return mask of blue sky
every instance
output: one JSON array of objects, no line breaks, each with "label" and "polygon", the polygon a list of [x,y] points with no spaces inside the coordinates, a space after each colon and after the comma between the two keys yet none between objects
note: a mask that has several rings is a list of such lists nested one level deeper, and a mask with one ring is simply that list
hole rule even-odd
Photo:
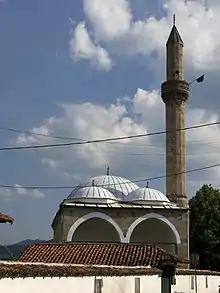
[{"label": "blue sky", "polygon": [[[210,8],[212,13],[205,12],[202,2],[192,1],[186,5],[182,0],[170,1],[119,0],[118,11],[126,17],[129,13],[126,7],[130,7],[132,18],[130,27],[119,35],[116,31],[124,25],[113,20],[114,14],[105,21],[99,19],[102,12],[97,16],[91,6],[92,1],[66,0],[23,0],[17,1],[9,0],[0,4],[0,97],[1,101],[0,114],[0,127],[8,127],[39,132],[45,130],[54,135],[72,136],[91,139],[132,134],[163,129],[164,109],[159,97],[160,83],[164,80],[165,66],[164,52],[166,39],[172,24],[172,14],[176,13],[181,33],[186,41],[185,72],[189,80],[203,73],[207,73],[206,85],[195,85],[192,89],[188,109],[188,125],[197,124],[218,119],[216,109],[219,75],[218,60],[219,45],[216,39],[218,23],[216,14],[220,7],[216,1],[212,1]],[[112,170],[118,175],[132,179],[139,179],[164,174],[163,138],[150,140],[151,148],[146,146],[149,141],[135,142],[135,147],[130,141],[122,146],[109,149],[105,145],[99,149],[89,149],[86,155],[76,149],[70,148],[42,151],[37,150],[0,152],[1,184],[16,185],[64,185],[73,186],[89,176],[105,173],[106,166],[110,164]],[[40,199],[37,192],[1,188],[1,211],[15,217],[16,221],[13,226],[1,225],[1,243],[11,243],[27,238],[49,239],[52,235],[51,223],[60,203],[71,190],[38,190],[45,196]],[[217,142],[213,146],[212,142],[217,141],[218,127],[212,132],[208,131],[189,134],[189,140],[200,141],[207,137],[206,146],[197,144],[189,150],[194,153],[200,146],[203,153],[209,152],[209,156],[189,161],[189,168],[195,168],[216,162],[213,152],[218,155],[219,147]],[[84,47],[84,57],[80,56],[76,39],[76,32],[81,22],[84,22],[85,30],[96,49],[100,45],[109,55],[112,65],[108,70],[95,66],[101,62],[94,51]],[[17,134],[0,130],[0,146],[48,142],[45,138],[26,136],[21,137]],[[219,176],[218,172],[188,176],[190,196],[205,182],[217,184]],[[155,188],[164,190],[164,181],[152,183]],[[204,35],[200,35],[198,25],[201,18],[203,22]],[[105,9],[109,1],[104,4],[97,0],[94,3]],[[147,20],[154,17],[150,26]],[[108,33],[110,29],[113,37],[109,37]],[[74,46],[69,46],[72,39]],[[96,63],[91,59],[96,57]],[[110,121],[115,114],[115,120]],[[49,117],[54,117],[49,123]],[[158,144],[159,149],[153,148]],[[210,150],[210,143],[214,149]],[[194,16],[195,22],[191,21]]]},{"label": "blue sky", "polygon": [[[95,103],[109,103],[118,97],[135,92],[140,83],[144,86],[148,73],[147,69],[134,61],[122,62],[121,66],[106,75],[91,68],[85,63],[73,63],[69,55],[69,40],[71,31],[74,26],[69,19],[73,19],[76,23],[83,18],[81,1],[40,0],[12,1],[0,5],[0,34],[1,38],[0,71],[0,95],[2,103],[0,110],[0,126],[27,130],[40,123],[49,116],[60,114],[56,103],[69,102],[77,102],[91,101]],[[67,194],[64,190],[60,196],[57,192],[50,192],[46,201],[16,198],[13,203],[2,201],[2,212],[8,212],[16,218],[16,223],[14,227],[2,227],[2,235],[14,240],[30,237],[49,238],[51,218],[57,209],[60,199]],[[27,152],[20,152],[0,153],[2,163],[1,182],[12,185],[16,182],[26,185],[53,185],[57,182],[70,185],[75,183],[62,181],[49,171],[44,169],[41,164],[36,158],[36,151]],[[2,131],[0,140],[2,145],[7,146],[13,134]],[[127,83],[128,75],[132,76],[134,68],[138,74],[137,81],[130,77]],[[125,82],[127,86],[125,91],[124,86]],[[5,228],[8,232],[4,233]]]}]

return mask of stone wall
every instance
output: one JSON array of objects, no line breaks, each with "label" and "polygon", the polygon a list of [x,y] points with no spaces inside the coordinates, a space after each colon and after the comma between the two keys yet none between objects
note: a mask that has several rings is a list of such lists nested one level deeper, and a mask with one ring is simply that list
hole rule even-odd
[{"label": "stone wall", "polygon": [[[60,218],[55,222],[57,223],[54,229],[54,236],[57,242],[67,241],[67,236],[70,229],[73,224],[79,219],[90,213],[101,213],[112,218],[119,227],[122,232],[125,239],[124,243],[125,242],[129,242],[129,239],[126,239],[127,233],[132,224],[138,219],[147,215],[151,214],[164,217],[170,221],[174,225],[180,236],[181,244],[177,244],[177,251],[178,255],[187,258],[189,257],[188,246],[188,234],[189,226],[188,228],[189,213],[187,209],[155,209],[133,208],[107,208],[71,207],[63,206]],[[99,229],[99,227],[94,227],[94,229]],[[100,233],[104,233],[106,231],[100,231]],[[164,239],[166,238],[165,232]]]},{"label": "stone wall", "polygon": [[189,85],[185,81],[179,80],[173,80],[162,83],[162,98],[166,106],[166,174],[166,195],[171,201],[176,203],[180,206],[187,206],[188,202],[186,192],[186,166],[185,159],[186,153],[185,132],[184,127],[185,129],[185,104],[188,98],[189,92]]}]

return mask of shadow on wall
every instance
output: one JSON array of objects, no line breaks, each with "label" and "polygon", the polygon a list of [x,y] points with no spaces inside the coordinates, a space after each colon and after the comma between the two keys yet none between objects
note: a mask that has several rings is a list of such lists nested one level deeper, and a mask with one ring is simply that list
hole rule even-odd
[{"label": "shadow on wall", "polygon": [[114,227],[110,223],[105,220],[98,218],[94,218],[87,220],[84,222],[79,226],[78,226],[73,235],[72,240],[74,242],[99,242],[97,243],[104,242],[111,242],[120,243],[120,239],[118,233]]}]

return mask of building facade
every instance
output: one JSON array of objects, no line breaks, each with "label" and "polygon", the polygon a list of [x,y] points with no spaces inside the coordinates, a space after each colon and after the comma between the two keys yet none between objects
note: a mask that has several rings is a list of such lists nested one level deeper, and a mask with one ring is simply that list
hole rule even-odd
[{"label": "building facade", "polygon": [[157,190],[148,187],[144,188],[140,188],[135,184],[128,180],[123,178],[111,175],[108,168],[106,175],[91,178],[88,182],[81,184],[71,192],[67,199],[62,202],[52,224],[54,235],[55,242],[97,242],[106,243],[110,242],[155,244],[163,248],[168,252],[175,253],[182,257],[189,258],[189,212],[186,191],[185,166],[185,133],[182,129],[185,125],[185,104],[187,100],[189,86],[183,79],[183,68],[182,64],[183,54],[183,42],[181,38],[174,22],[166,47],[167,71],[166,81],[162,85],[162,98],[165,104],[166,112],[166,195]]}]

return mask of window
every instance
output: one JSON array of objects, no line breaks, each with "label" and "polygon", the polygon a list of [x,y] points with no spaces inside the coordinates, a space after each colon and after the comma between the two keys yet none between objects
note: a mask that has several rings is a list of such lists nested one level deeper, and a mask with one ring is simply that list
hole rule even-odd
[{"label": "window", "polygon": [[205,276],[205,287],[208,288],[208,276]]},{"label": "window", "polygon": [[191,290],[194,290],[194,276],[191,276]]},{"label": "window", "polygon": [[135,293],[140,293],[140,278],[136,277],[135,280]]},{"label": "window", "polygon": [[103,279],[101,278],[96,278],[95,276],[95,280],[93,281],[95,281],[94,288],[94,293],[102,293],[103,281]]}]

